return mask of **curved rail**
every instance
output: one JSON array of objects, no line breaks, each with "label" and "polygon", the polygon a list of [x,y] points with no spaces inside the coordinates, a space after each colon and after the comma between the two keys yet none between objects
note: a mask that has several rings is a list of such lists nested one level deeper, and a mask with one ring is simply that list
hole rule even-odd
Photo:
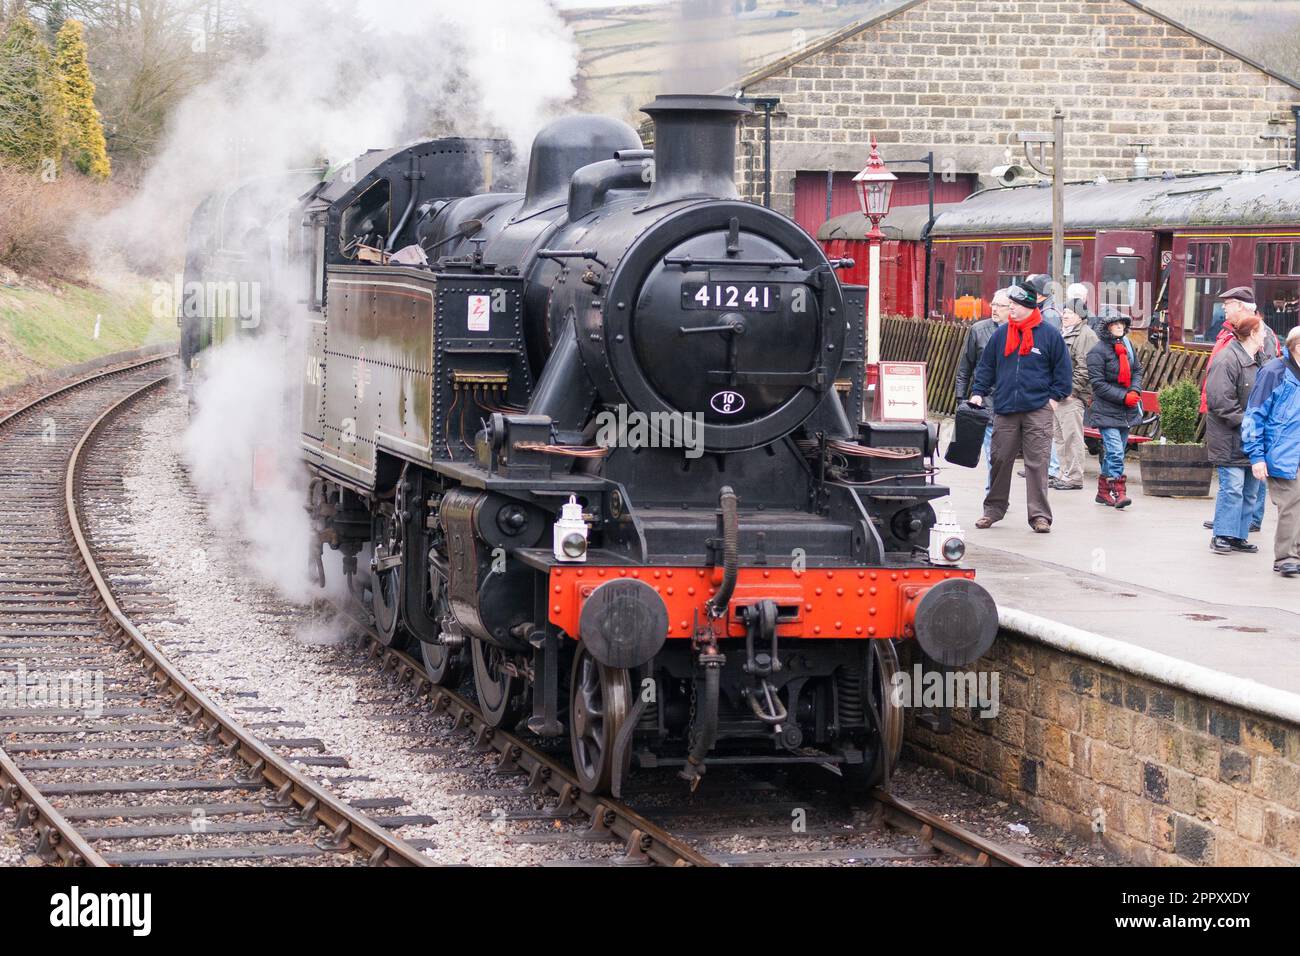
[{"label": "curved rail", "polygon": [[557,812],[578,811],[590,820],[593,833],[603,833],[624,843],[623,863],[668,866],[715,866],[713,861],[622,802],[584,792],[573,774],[560,762],[507,731],[490,726],[473,704],[456,692],[430,681],[421,663],[405,653],[383,645],[377,638],[373,628],[349,609],[330,604],[333,609],[348,620],[368,643],[370,656],[381,658],[382,668],[394,670],[400,680],[410,684],[418,696],[426,697],[434,712],[450,715],[454,727],[474,734],[476,750],[498,752],[498,771],[518,770],[528,774],[528,789],[538,793],[550,792],[558,798]]},{"label": "curved rail", "polygon": [[[210,745],[244,761],[250,769],[249,778],[265,781],[277,790],[268,808],[299,811],[300,817],[331,830],[331,849],[350,849],[362,853],[371,865],[428,866],[431,862],[415,848],[386,831],[297,770],[213,702],[177,670],[123,612],[96,561],[82,527],[78,501],[85,449],[100,429],[127,406],[171,378],[169,373],[131,392],[103,412],[85,429],[69,458],[64,481],[64,514],[66,530],[72,537],[98,601],[105,632],[138,660],[148,678],[190,717]],[[79,834],[75,827],[51,804],[0,749],[0,772],[5,782],[5,797],[18,811],[19,821],[37,827],[43,851],[57,855],[66,865],[104,866],[109,864]],[[106,376],[133,370],[160,360],[156,359],[85,377],[54,390],[0,420],[0,425],[51,399]]]},{"label": "curved rail", "polygon": [[61,396],[91,382],[126,373],[175,358],[174,354],[168,353],[161,356],[154,356],[103,369],[99,369],[81,377],[57,386],[29,402],[7,413],[0,414],[0,428],[4,427],[12,420],[31,411],[50,400]]}]

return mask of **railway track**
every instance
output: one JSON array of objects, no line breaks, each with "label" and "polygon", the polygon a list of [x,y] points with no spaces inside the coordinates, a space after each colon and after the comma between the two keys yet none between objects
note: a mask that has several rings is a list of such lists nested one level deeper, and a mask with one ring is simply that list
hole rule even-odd
[{"label": "railway track", "polygon": [[359,809],[343,802],[291,764],[293,740],[263,741],[199,691],[141,633],[120,606],[82,522],[84,487],[101,479],[87,476],[87,461],[104,428],[132,402],[168,380],[170,356],[99,372],[56,389],[0,420],[0,628],[0,671],[7,694],[0,702],[0,795],[22,825],[36,828],[38,855],[68,865],[150,865],[267,861],[283,864],[344,861],[393,866],[426,866],[426,857]]},{"label": "railway track", "polygon": [[560,760],[505,730],[490,726],[476,706],[456,691],[432,683],[425,674],[423,665],[405,652],[381,644],[370,624],[353,608],[332,606],[362,639],[364,652],[438,713],[446,714],[454,727],[472,738],[475,750],[497,753],[496,772],[505,774],[514,773],[527,778],[522,787],[524,793],[555,799],[543,818],[562,821],[578,815],[590,821],[588,839],[622,841],[623,855],[612,862],[636,865],[687,866],[710,866],[710,860],[623,802],[583,792],[571,772]]},{"label": "railway track", "polygon": [[[476,750],[497,754],[496,773],[519,775],[520,786],[497,788],[481,795],[542,799],[545,809],[497,810],[485,814],[486,819],[548,823],[586,821],[586,830],[524,834],[521,842],[583,841],[619,843],[622,853],[585,862],[610,865],[733,866],[839,862],[910,863],[942,859],[969,866],[1032,866],[1037,864],[1014,851],[885,791],[875,790],[862,814],[877,831],[881,826],[913,838],[909,847],[846,846],[830,850],[780,850],[741,854],[703,849],[724,833],[777,841],[798,834],[790,825],[786,803],[798,804],[827,818],[845,815],[831,774],[827,790],[765,781],[748,775],[723,781],[711,773],[704,800],[682,804],[690,797],[676,779],[650,792],[667,800],[656,807],[636,807],[622,801],[581,792],[562,755],[554,755],[502,729],[491,727],[471,701],[452,689],[431,683],[421,663],[403,650],[384,645],[359,606],[329,606],[346,621],[360,641],[358,650],[434,711],[443,714],[469,739]],[[674,831],[664,820],[708,820],[710,833]]]},{"label": "railway track", "polygon": [[[296,770],[279,750],[305,744],[291,739],[262,741],[207,699],[140,634],[112,589],[124,590],[133,614],[168,613],[148,591],[132,592],[130,557],[114,556],[84,528],[85,497],[104,496],[105,478],[86,463],[112,452],[103,433],[118,414],[166,380],[164,362],[156,359],[86,377],[50,393],[0,421],[0,461],[8,494],[0,540],[0,674],[51,677],[96,674],[103,680],[96,708],[0,703],[0,795],[38,835],[37,853],[74,866],[261,861],[284,863],[355,861],[392,865],[423,865],[426,858],[378,824],[400,825],[402,817],[372,820]],[[636,806],[583,793],[561,757],[487,724],[471,700],[428,681],[420,661],[380,643],[360,608],[341,609],[369,657],[464,735],[474,750],[495,755],[495,775],[522,784],[492,791],[526,805],[489,814],[496,821],[536,821],[557,829],[511,837],[518,842],[584,842],[618,851],[580,863],[693,866],[836,862],[928,861],[945,856],[972,865],[1025,865],[1028,860],[886,793],[876,793],[871,818],[914,837],[914,847],[728,853],[717,849],[713,838],[728,827],[780,840],[782,820],[772,798],[794,792],[759,780],[711,775],[707,801],[680,805],[681,787],[663,787],[668,804]],[[713,837],[688,829],[703,814],[713,826]],[[743,816],[757,806],[769,812],[762,820]],[[819,798],[795,795],[807,807]]]}]

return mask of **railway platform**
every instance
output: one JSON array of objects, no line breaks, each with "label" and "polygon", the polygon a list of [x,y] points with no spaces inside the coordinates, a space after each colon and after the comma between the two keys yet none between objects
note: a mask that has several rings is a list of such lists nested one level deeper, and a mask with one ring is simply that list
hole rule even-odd
[{"label": "railway platform", "polygon": [[1084,490],[1051,493],[1054,523],[1051,535],[1034,534],[1027,526],[1023,480],[1014,479],[1008,517],[987,531],[974,529],[984,494],[985,466],[969,469],[943,463],[939,479],[953,488],[950,501],[967,535],[969,560],[998,603],[1053,622],[1288,693],[1300,694],[1300,580],[1283,578],[1272,571],[1272,537],[1276,516],[1271,504],[1261,531],[1250,536],[1260,553],[1219,555],[1209,550],[1210,533],[1201,524],[1213,514],[1213,499],[1162,499],[1143,495],[1139,463],[1131,459],[1128,468],[1133,506],[1120,512],[1094,502],[1096,459],[1090,459]]}]

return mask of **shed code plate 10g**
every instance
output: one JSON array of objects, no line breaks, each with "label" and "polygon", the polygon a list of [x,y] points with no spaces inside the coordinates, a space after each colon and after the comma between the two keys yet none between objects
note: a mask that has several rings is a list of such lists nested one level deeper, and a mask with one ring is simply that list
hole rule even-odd
[{"label": "shed code plate 10g", "polygon": [[780,304],[780,287],[774,284],[762,283],[733,284],[729,283],[682,283],[682,300],[684,308],[706,310],[726,309],[744,311],[778,311]]}]

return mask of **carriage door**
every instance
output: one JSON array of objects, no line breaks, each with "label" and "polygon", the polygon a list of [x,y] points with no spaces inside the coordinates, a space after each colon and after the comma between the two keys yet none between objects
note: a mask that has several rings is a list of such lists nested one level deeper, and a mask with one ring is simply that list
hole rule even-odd
[{"label": "carriage door", "polygon": [[1096,260],[1094,274],[1097,287],[1094,296],[1095,307],[1099,313],[1108,308],[1113,308],[1131,317],[1133,329],[1146,329],[1150,324],[1158,291],[1159,264],[1154,233],[1137,231],[1103,231],[1098,233],[1095,248]]}]

